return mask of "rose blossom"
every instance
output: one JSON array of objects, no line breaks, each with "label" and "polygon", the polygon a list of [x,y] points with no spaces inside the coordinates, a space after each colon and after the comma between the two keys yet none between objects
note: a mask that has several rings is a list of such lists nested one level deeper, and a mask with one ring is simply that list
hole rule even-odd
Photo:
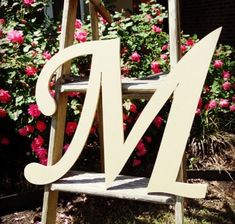
[{"label": "rose blossom", "polygon": [[3,103],[8,103],[11,99],[11,95],[10,97],[9,91],[2,89],[0,89],[0,102]]},{"label": "rose blossom", "polygon": [[41,114],[41,112],[38,107],[37,104],[30,104],[28,110],[28,114],[35,118],[39,117]]},{"label": "rose blossom", "polygon": [[232,84],[229,82],[227,81],[223,83],[222,86],[223,90],[228,91],[231,89]]},{"label": "rose blossom", "polygon": [[160,55],[161,59],[165,60],[169,59],[168,58],[167,54],[162,54]]},{"label": "rose blossom", "polygon": [[225,108],[229,107],[229,103],[228,99],[220,99],[219,105],[221,108]]},{"label": "rose blossom", "polygon": [[136,147],[136,152],[137,150],[136,154],[139,156],[142,156],[146,154],[147,152],[146,148],[143,142],[141,141],[143,140],[140,140]]},{"label": "rose blossom", "polygon": [[13,30],[11,32],[10,30],[7,34],[7,38],[10,42],[15,43],[22,44],[24,40],[23,33],[23,31]]},{"label": "rose blossom", "polygon": [[34,138],[31,144],[31,147],[33,151],[35,151],[40,148],[41,148],[44,143],[44,139],[39,135],[39,136]]},{"label": "rose blossom", "polygon": [[36,129],[40,131],[40,132],[44,132],[46,130],[46,126],[45,122],[41,121],[37,121],[36,125]]},{"label": "rose blossom", "polygon": [[46,60],[50,60],[51,56],[51,55],[48,51],[44,51],[46,52],[43,52],[43,58]]},{"label": "rose blossom", "polygon": [[0,25],[1,25],[5,23],[5,19],[4,18],[0,18]]},{"label": "rose blossom", "polygon": [[27,66],[25,70],[26,75],[29,76],[34,76],[37,72],[37,68],[33,66]]},{"label": "rose blossom", "polygon": [[153,61],[151,64],[151,71],[152,69],[153,73],[157,73],[161,72],[160,67],[159,69],[160,65],[157,61]]},{"label": "rose blossom", "polygon": [[217,107],[217,101],[216,100],[212,100],[206,105],[206,109],[209,110],[213,109]]},{"label": "rose blossom", "polygon": [[77,122],[73,121],[74,122],[67,122],[65,131],[68,136],[72,135],[75,131],[77,127]]},{"label": "rose blossom", "polygon": [[137,159],[134,159],[133,164],[133,166],[140,166],[141,164],[141,160]]},{"label": "rose blossom", "polygon": [[26,127],[23,127],[18,130],[19,135],[23,136],[27,136],[28,133]]},{"label": "rose blossom", "polygon": [[0,143],[3,145],[9,145],[10,143],[9,139],[6,137],[2,137]]},{"label": "rose blossom", "polygon": [[35,151],[36,156],[40,159],[39,160],[46,157],[47,155],[47,150],[45,148],[41,147],[40,148],[36,148]]},{"label": "rose blossom", "polygon": [[235,104],[231,105],[230,106],[229,108],[231,112],[235,112]]},{"label": "rose blossom", "polygon": [[151,143],[152,141],[152,137],[150,136],[145,136],[145,138],[144,138],[147,143]]},{"label": "rose blossom", "polygon": [[215,60],[213,66],[214,64],[214,68],[217,69],[221,68],[222,67],[224,63],[220,60]]},{"label": "rose blossom", "polygon": [[162,29],[159,27],[155,25],[152,25],[152,31],[157,33],[161,33]]},{"label": "rose blossom", "polygon": [[185,52],[187,49],[186,45],[181,45],[181,52],[184,53],[185,53]]},{"label": "rose blossom", "polygon": [[228,71],[223,71],[222,74],[223,79],[225,79],[225,80],[230,78],[231,76],[230,72]]},{"label": "rose blossom", "polygon": [[85,31],[76,31],[74,35],[75,39],[80,42],[86,42],[88,33]]},{"label": "rose blossom", "polygon": [[198,102],[198,106],[197,106],[200,110],[202,108],[203,104],[203,100],[200,96],[200,98]]},{"label": "rose blossom", "polygon": [[133,53],[132,52],[131,59],[133,62],[138,62],[139,64],[141,57],[136,51]]},{"label": "rose blossom", "polygon": [[31,6],[34,2],[35,4],[35,0],[23,0],[24,5],[29,6]]},{"label": "rose blossom", "polygon": [[45,166],[47,165],[48,159],[46,158],[41,158],[39,162],[41,162],[39,163]]},{"label": "rose blossom", "polygon": [[163,118],[160,116],[156,116],[153,122],[154,122],[155,126],[157,126],[159,128],[162,126],[163,122]]},{"label": "rose blossom", "polygon": [[25,127],[27,131],[27,133],[33,133],[34,131],[34,127],[31,125],[26,125]]},{"label": "rose blossom", "polygon": [[7,113],[5,109],[1,108],[0,109],[0,118],[5,118],[7,115]]},{"label": "rose blossom", "polygon": [[75,27],[76,29],[80,29],[82,27],[82,23],[80,19],[76,19],[75,23]]},{"label": "rose blossom", "polygon": [[162,51],[166,51],[168,48],[168,44],[164,44],[166,45],[163,45],[161,49]]},{"label": "rose blossom", "polygon": [[130,112],[135,113],[137,113],[137,109],[136,105],[132,103],[130,106]]},{"label": "rose blossom", "polygon": [[232,102],[234,102],[235,104],[235,94],[232,98]]},{"label": "rose blossom", "polygon": [[39,135],[40,136],[35,137],[32,142],[31,145],[31,147],[34,152],[38,149],[41,148],[44,143],[44,139]]},{"label": "rose blossom", "polygon": [[194,44],[194,39],[193,41],[190,37],[186,42],[186,45],[189,46],[193,46]]}]

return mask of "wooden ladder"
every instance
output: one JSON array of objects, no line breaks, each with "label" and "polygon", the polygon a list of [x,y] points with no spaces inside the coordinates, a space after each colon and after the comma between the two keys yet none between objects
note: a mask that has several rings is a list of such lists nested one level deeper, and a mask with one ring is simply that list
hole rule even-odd
[{"label": "wooden ladder", "polygon": [[[141,177],[118,176],[114,182],[115,189],[104,190],[104,182],[105,178],[103,173],[97,174],[73,171],[70,171],[66,176],[55,182],[45,186],[43,203],[42,220],[42,224],[54,224],[56,219],[56,211],[59,191],[84,193],[110,197],[123,198],[134,200],[146,201],[156,203],[175,204],[175,219],[177,224],[183,224],[183,198],[170,195],[148,195],[145,190],[149,179]],[[48,157],[48,165],[52,165],[58,162],[62,156],[63,145],[66,114],[67,96],[66,92],[75,91],[86,92],[87,83],[74,83],[64,84],[58,87],[56,92],[57,110],[52,119],[52,123],[51,127]],[[169,28],[170,44],[171,68],[176,64],[180,57],[180,40],[179,35],[180,31],[179,22],[179,4],[178,0],[168,0],[169,10]],[[74,40],[74,26],[76,18],[78,0],[65,0],[64,4],[60,45],[60,50],[72,45]],[[161,83],[162,79],[156,80],[122,81],[123,94],[130,96],[136,94],[143,98],[147,95],[154,93]],[[89,7],[91,17],[92,39],[99,40],[98,23],[98,12],[107,22],[112,22],[111,16],[104,6],[99,0],[90,0]],[[102,169],[104,169],[103,155],[102,126],[102,121],[101,96],[98,106],[98,116],[99,130],[101,149],[101,157]],[[57,72],[56,80],[70,73],[71,62],[66,62]],[[178,179],[183,182],[184,172],[184,168],[182,165]],[[133,182],[138,185],[133,194]],[[82,183],[84,179],[90,183],[85,185]],[[117,187],[125,185],[125,188]]]}]

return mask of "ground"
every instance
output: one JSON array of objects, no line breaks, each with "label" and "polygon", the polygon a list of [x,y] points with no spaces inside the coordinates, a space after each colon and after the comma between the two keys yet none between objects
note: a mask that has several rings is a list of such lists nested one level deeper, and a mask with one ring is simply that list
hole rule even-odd
[{"label": "ground", "polygon": [[[60,199],[57,212],[57,219],[56,223],[61,224],[89,224],[107,224],[111,223],[120,224],[144,224],[151,223],[155,224],[162,223],[169,224],[174,223],[174,207],[166,205],[156,205],[151,203],[147,203],[107,198],[97,197],[79,194],[79,195],[70,194]],[[185,212],[185,223],[192,224],[233,224],[235,219],[235,183],[231,181],[225,182],[211,181],[209,184],[208,192],[206,198],[202,200],[191,199],[186,201]],[[38,207],[31,210],[16,212],[0,217],[0,223],[9,224],[13,224],[40,223],[41,211],[41,207]]]}]

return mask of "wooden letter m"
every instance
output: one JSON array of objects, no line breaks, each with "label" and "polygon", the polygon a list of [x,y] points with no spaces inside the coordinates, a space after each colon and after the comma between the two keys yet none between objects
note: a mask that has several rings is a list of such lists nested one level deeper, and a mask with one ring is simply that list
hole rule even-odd
[{"label": "wooden letter m", "polygon": [[200,198],[204,197],[206,193],[206,185],[200,184],[192,184],[176,182],[179,169],[189,135],[198,102],[212,56],[220,33],[221,29],[217,29],[208,35],[193,47],[179,62],[155,92],[142,112],[128,136],[124,141],[123,127],[122,96],[120,65],[120,44],[119,39],[89,42],[71,46],[61,51],[52,58],[44,67],[39,77],[36,88],[36,95],[37,103],[41,111],[46,115],[51,115],[55,113],[56,109],[56,103],[49,93],[48,86],[49,81],[53,73],[59,66],[73,58],[83,55],[92,54],[92,66],[86,96],[78,127],[67,151],[57,163],[51,166],[45,166],[35,163],[29,164],[25,169],[25,176],[31,183],[38,184],[48,184],[57,180],[67,173],[79,156],[86,142],[91,127],[93,122],[101,88],[102,92],[104,140],[106,187],[109,188],[114,180],[120,172],[129,157],[142,136],[154,118],[171,95],[174,94],[172,105],[169,114],[167,123],[162,140],[159,151],[148,186],[147,191],[150,193],[160,192],[173,194],[185,197]]}]

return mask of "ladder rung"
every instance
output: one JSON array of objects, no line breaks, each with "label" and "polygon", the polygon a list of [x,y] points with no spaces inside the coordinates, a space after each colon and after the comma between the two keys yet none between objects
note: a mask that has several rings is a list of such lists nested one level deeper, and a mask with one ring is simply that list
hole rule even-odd
[{"label": "ladder rung", "polygon": [[175,196],[172,195],[159,193],[160,194],[147,194],[147,186],[150,179],[143,177],[134,177],[119,175],[115,180],[111,188],[106,191],[105,182],[105,173],[92,173],[73,171],[69,171],[67,175],[59,180],[55,182],[51,185],[51,191],[60,191],[78,193],[82,193],[100,196],[113,197],[117,198],[135,200],[149,202],[157,203],[174,204],[175,202]]},{"label": "ladder rung", "polygon": [[[161,83],[165,78],[167,76],[163,76],[156,80],[122,80],[122,90],[123,94],[153,94]],[[83,81],[81,82],[72,82],[64,84],[61,85],[61,92],[71,92],[75,91],[82,92],[86,92],[88,84],[88,81]]]}]

